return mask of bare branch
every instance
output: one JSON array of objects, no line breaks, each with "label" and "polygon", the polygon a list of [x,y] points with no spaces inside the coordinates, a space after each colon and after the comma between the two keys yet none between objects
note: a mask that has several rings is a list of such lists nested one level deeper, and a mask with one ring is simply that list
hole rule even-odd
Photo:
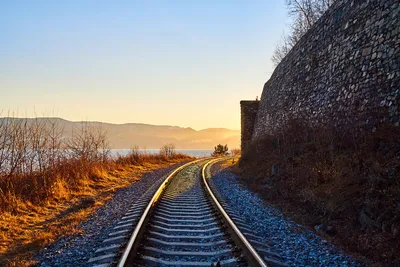
[{"label": "bare branch", "polygon": [[291,28],[291,34],[282,36],[283,42],[279,43],[276,48],[272,57],[272,62],[276,65],[288,54],[291,49],[304,35],[325,12],[336,0],[286,0],[286,5],[288,9],[289,16],[293,17],[293,24]]}]

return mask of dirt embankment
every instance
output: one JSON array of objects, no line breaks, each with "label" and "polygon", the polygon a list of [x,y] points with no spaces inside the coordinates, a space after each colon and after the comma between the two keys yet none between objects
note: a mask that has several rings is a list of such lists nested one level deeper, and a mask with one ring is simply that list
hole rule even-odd
[{"label": "dirt embankment", "polygon": [[296,121],[290,121],[278,136],[266,136],[254,143],[233,170],[241,176],[241,181],[252,190],[258,193],[268,202],[277,206],[299,223],[307,225],[326,238],[362,260],[367,264],[393,266],[400,266],[400,127],[383,126],[372,132],[348,132],[329,128],[314,129]]}]

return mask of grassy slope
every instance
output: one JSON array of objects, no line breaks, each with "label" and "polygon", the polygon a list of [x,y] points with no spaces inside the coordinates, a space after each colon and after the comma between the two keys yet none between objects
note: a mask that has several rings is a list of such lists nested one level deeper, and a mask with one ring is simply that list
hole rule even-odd
[{"label": "grassy slope", "polygon": [[0,266],[6,265],[11,266],[27,266],[33,263],[32,254],[62,235],[76,233],[81,231],[77,226],[79,222],[84,220],[100,206],[113,196],[116,189],[128,186],[141,178],[146,172],[171,165],[189,159],[189,157],[181,156],[172,159],[149,155],[140,161],[132,162],[127,159],[120,163],[94,164],[90,169],[79,181],[78,186],[72,186],[66,183],[64,179],[57,179],[51,188],[54,192],[48,197],[36,203],[32,203],[21,198],[13,198],[12,209],[3,210],[0,216]]}]

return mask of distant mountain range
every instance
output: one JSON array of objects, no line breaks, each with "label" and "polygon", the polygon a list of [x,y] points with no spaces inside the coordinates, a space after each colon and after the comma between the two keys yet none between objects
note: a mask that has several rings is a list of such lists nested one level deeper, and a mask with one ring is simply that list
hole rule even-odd
[{"label": "distant mountain range", "polygon": [[[36,118],[39,120],[44,120],[58,122],[64,130],[64,137],[70,137],[75,129],[79,129],[84,123],[88,123],[90,126],[99,127],[107,132],[108,140],[112,148],[120,149],[136,147],[150,149],[159,148],[165,144],[170,143],[174,143],[177,149],[212,149],[218,144],[227,144],[229,148],[240,148],[240,131],[221,128],[210,128],[197,131],[191,128],[184,128],[176,126],[153,125],[138,123],[115,124],[89,121],[87,122],[74,122],[58,118]],[[27,119],[29,123],[35,119]],[[19,120],[22,118],[14,118],[14,120]],[[0,118],[1,121],[6,118]]]}]

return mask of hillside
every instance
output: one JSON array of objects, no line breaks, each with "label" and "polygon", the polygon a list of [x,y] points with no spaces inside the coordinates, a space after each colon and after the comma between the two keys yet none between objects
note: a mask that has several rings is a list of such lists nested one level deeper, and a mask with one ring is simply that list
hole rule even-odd
[{"label": "hillside", "polygon": [[[82,124],[87,123],[92,126],[99,127],[107,132],[108,139],[112,148],[120,149],[125,148],[130,148],[134,146],[151,149],[158,148],[167,143],[174,143],[177,149],[211,149],[218,144],[227,144],[231,148],[238,148],[240,145],[240,131],[221,128],[210,128],[197,131],[191,128],[184,128],[176,126],[158,125],[153,125],[138,123],[117,124],[97,122],[74,122],[58,118],[44,118],[37,118],[37,120],[48,120],[59,123],[64,130],[64,138],[70,137],[75,129],[75,132]],[[27,119],[29,123],[36,119]],[[13,118],[13,120],[20,120],[20,118]],[[0,122],[5,118],[0,118]]]}]

